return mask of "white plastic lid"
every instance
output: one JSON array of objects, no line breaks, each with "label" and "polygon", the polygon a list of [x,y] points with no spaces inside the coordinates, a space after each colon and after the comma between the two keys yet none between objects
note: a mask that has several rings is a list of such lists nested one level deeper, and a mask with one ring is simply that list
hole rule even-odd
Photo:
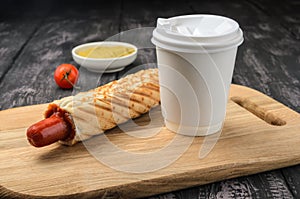
[{"label": "white plastic lid", "polygon": [[227,49],[239,46],[243,41],[243,34],[237,22],[229,18],[220,16],[212,15],[186,15],[166,19],[158,18],[157,21],[157,28],[153,32],[152,43],[158,47],[169,50],[181,52],[199,53],[200,52],[215,52],[227,50]]}]

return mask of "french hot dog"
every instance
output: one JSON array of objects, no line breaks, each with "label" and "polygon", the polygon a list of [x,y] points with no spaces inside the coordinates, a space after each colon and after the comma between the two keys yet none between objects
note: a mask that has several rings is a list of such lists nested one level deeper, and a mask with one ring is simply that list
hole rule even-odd
[{"label": "french hot dog", "polygon": [[54,143],[58,141],[63,144],[72,145],[76,143],[90,138],[127,121],[131,118],[135,118],[148,111],[153,107],[159,104],[160,98],[159,94],[158,75],[157,69],[146,69],[107,84],[86,92],[81,92],[76,95],[63,98],[50,103],[45,113],[45,119],[30,126],[27,130],[27,138],[30,144],[36,147],[42,147]]}]

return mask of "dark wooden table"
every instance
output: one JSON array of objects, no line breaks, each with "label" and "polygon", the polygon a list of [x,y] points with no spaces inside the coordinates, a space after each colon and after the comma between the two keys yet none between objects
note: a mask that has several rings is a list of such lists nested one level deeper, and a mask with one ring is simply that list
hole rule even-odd
[{"label": "dark wooden table", "polygon": [[[300,1],[294,0],[276,2],[272,0],[230,0],[214,2],[208,1],[187,0],[179,2],[175,1],[166,3],[160,0],[144,1],[139,0],[135,1],[116,0],[112,1],[77,1],[37,1],[29,0],[25,1],[8,0],[1,1],[0,15],[0,110],[21,106],[44,103],[72,94],[72,90],[63,90],[58,88],[53,79],[53,72],[60,63],[75,63],[71,56],[71,50],[74,46],[87,42],[103,40],[122,31],[140,27],[155,27],[157,17],[169,17],[177,15],[200,13],[209,13],[227,16],[237,20],[244,32],[245,42],[239,49],[233,77],[233,83],[244,85],[258,90],[281,102],[299,113],[300,110]],[[300,165],[281,169],[244,177],[227,180],[215,183],[151,197],[152,198],[300,198]],[[126,71],[144,63],[153,63],[154,51],[146,49],[140,52],[139,57],[136,62],[119,73],[105,74],[98,84],[104,84],[123,75]]]}]

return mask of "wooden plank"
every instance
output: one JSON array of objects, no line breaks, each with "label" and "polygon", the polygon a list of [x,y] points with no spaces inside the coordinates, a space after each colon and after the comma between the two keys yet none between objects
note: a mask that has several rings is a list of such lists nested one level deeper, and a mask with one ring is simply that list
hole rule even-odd
[{"label": "wooden plank", "polygon": [[[3,100],[0,108],[3,109],[25,105],[41,103],[46,103],[72,94],[73,90],[63,90],[58,88],[54,81],[53,76],[54,71],[57,66],[62,63],[71,63],[76,65],[72,59],[71,54],[71,49],[75,46],[84,43],[94,41],[103,40],[110,35],[118,32],[119,24],[118,22],[120,10],[118,6],[118,1],[111,2],[107,4],[98,4],[94,2],[95,6],[81,12],[82,8],[81,0],[76,2],[69,2],[66,4],[55,4],[52,14],[45,19],[32,38],[26,45],[5,76],[0,83],[1,90],[0,97]],[[99,84],[103,84],[117,77],[113,74],[105,74],[98,78],[99,75],[89,79],[99,79]],[[92,75],[83,69],[82,76]],[[103,12],[99,12],[100,7]]]},{"label": "wooden plank", "polygon": [[[3,77],[10,68],[11,65],[19,54],[19,53],[22,48],[26,43],[34,31],[38,23],[37,19],[35,22],[30,21],[24,22],[17,21],[13,22],[6,21],[4,22],[0,22],[0,44],[1,46],[0,51],[0,55],[2,58],[0,61],[0,82],[3,78]],[[32,24],[30,25],[32,26],[28,26],[28,23]]]},{"label": "wooden plank", "polygon": [[254,25],[259,21],[266,18],[266,15],[263,13],[258,9],[245,1],[232,0],[232,1],[228,0],[218,1],[203,1],[199,2],[194,0],[188,0],[187,2],[193,11],[193,13],[206,14],[211,14],[225,16],[233,19],[237,21],[242,28],[243,29],[245,28],[243,27]]},{"label": "wooden plank", "polygon": [[[262,108],[269,114],[273,114],[285,121],[286,125],[278,126],[271,125],[257,117],[233,101],[229,101],[226,121],[221,135],[213,149],[205,158],[199,159],[199,146],[203,145],[205,141],[203,137],[194,138],[175,134],[162,127],[159,108],[153,110],[156,117],[153,117],[154,126],[146,126],[142,129],[128,125],[131,133],[147,133],[151,130],[161,128],[159,132],[153,136],[141,139],[122,132],[123,127],[113,129],[105,135],[95,137],[81,144],[70,147],[66,147],[56,144],[46,147],[37,149],[28,144],[25,135],[24,123],[16,120],[14,128],[2,128],[0,132],[0,157],[1,161],[0,168],[1,175],[0,184],[5,190],[16,191],[10,194],[16,194],[20,193],[39,196],[82,197],[86,196],[93,197],[101,197],[105,194],[127,198],[142,197],[208,183],[221,180],[255,173],[300,163],[300,149],[297,138],[300,121],[300,115],[268,97],[254,90],[233,84],[230,97],[239,97],[244,98]],[[223,181],[214,191],[220,195],[229,196],[233,193],[239,196],[236,192],[225,192],[228,188],[238,186],[237,190],[247,191],[247,183],[242,180],[242,184],[235,181]],[[143,159],[139,160],[134,158],[124,159],[120,152],[111,151],[111,146],[104,144],[105,136],[112,143],[123,151],[143,154]],[[175,155],[174,152],[189,139],[193,140],[191,144],[172,164],[156,165],[167,160]],[[162,150],[168,142],[171,146],[177,136],[180,141],[166,155],[158,155],[159,160],[145,154]],[[8,123],[9,115],[13,115],[18,119],[18,114],[24,107],[0,111],[0,120],[3,124]],[[28,114],[28,122],[33,120],[43,112],[44,105],[38,105],[26,110]],[[271,190],[273,185],[276,190],[284,188],[284,181],[277,181],[276,184],[270,184]],[[290,192],[280,191],[269,196],[290,196]],[[142,125],[149,120],[147,116],[139,118],[135,121]],[[92,156],[94,149],[100,149],[102,161],[96,156]],[[142,172],[142,170],[153,165],[160,166],[150,172]],[[141,169],[141,173],[124,172],[122,169]],[[274,175],[266,175],[270,182],[274,180]],[[112,164],[107,162],[107,158],[116,161]],[[116,166],[120,166],[121,171],[115,170]],[[194,193],[199,193],[194,189],[190,189]],[[177,192],[177,194],[185,194],[185,192]],[[140,163],[144,167],[137,167]],[[279,175],[276,179],[280,179]]]},{"label": "wooden plank", "polygon": [[[10,70],[11,66],[20,54],[23,48],[29,41],[36,30],[36,29],[51,7],[51,4],[47,3],[42,4],[37,2],[36,3],[39,9],[35,9],[37,8],[31,5],[32,1],[27,1],[25,4],[21,2],[11,1],[2,1],[0,9],[0,53],[0,82],[3,80],[4,76],[8,70]],[[22,4],[18,6],[13,5],[16,3]],[[21,11],[22,8],[26,11]]]},{"label": "wooden plank", "polygon": [[295,166],[282,169],[282,172],[285,178],[290,190],[294,197],[295,198],[299,198],[300,196],[300,180],[299,182],[300,176],[300,166],[298,165]]},{"label": "wooden plank", "polygon": [[295,0],[291,0],[287,2],[281,1],[276,2],[276,6],[272,6],[274,3],[274,1],[268,0],[263,0],[257,1],[251,0],[251,2],[257,6],[257,8],[261,10],[274,19],[284,27],[296,40],[300,40],[300,19],[299,14],[300,6],[299,1]]},{"label": "wooden plank", "polygon": [[262,173],[258,175],[253,175],[245,177],[241,177],[236,179],[228,180],[216,183],[212,187],[211,194],[217,198],[274,198],[278,199],[285,198],[293,198],[293,196],[284,180],[284,178],[280,172],[274,171]]}]

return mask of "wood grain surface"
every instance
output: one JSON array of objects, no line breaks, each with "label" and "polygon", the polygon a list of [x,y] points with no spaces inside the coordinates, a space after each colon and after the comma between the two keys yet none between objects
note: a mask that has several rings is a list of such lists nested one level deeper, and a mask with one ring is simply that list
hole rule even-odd
[{"label": "wood grain surface", "polygon": [[[288,166],[300,163],[300,149],[298,142],[300,123],[300,115],[283,105],[257,91],[239,85],[232,85],[225,123],[222,132],[206,137],[191,137],[178,135],[166,129],[163,124],[159,107],[150,112],[151,118],[146,115],[139,118],[133,123],[127,123],[109,131],[104,135],[95,137],[83,143],[68,147],[57,144],[42,148],[34,148],[28,144],[25,134],[26,128],[31,124],[41,119],[47,104],[8,109],[0,112],[0,173],[1,177],[0,182],[1,187],[0,191],[12,196],[22,194],[32,196],[89,197],[135,198],[143,197],[209,183],[234,177],[247,175]],[[112,150],[111,146],[117,146],[119,150]],[[212,145],[213,149],[206,154],[205,150],[209,150]],[[104,140],[108,138],[110,145]],[[130,157],[137,157],[131,160]]]},{"label": "wood grain surface", "polygon": [[[57,88],[52,78],[54,68],[59,64],[64,62],[73,63],[70,52],[71,48],[78,44],[86,42],[103,40],[115,34],[132,28],[149,27],[153,26],[157,17],[167,17],[185,14],[200,13],[207,13],[224,15],[233,18],[238,21],[244,32],[245,40],[238,52],[233,79],[234,83],[254,88],[268,95],[296,111],[300,113],[300,66],[299,55],[300,5],[298,0],[281,1],[267,0],[249,0],[245,1],[233,0],[211,1],[206,0],[163,1],[154,0],[150,1],[124,0],[111,1],[93,0],[86,1],[80,0],[65,1],[51,0],[40,1],[34,0],[3,0],[0,7],[0,110],[16,107],[44,103],[72,94],[73,90],[61,90]],[[300,198],[300,184],[299,165],[269,172],[232,179],[152,197],[153,199],[164,198],[288,198]],[[155,63],[155,54],[151,49],[140,51],[138,61],[119,73],[107,74],[100,79],[91,75],[91,79],[96,79],[98,86],[120,77],[125,73],[144,63],[143,67],[149,67],[147,63]]]}]

